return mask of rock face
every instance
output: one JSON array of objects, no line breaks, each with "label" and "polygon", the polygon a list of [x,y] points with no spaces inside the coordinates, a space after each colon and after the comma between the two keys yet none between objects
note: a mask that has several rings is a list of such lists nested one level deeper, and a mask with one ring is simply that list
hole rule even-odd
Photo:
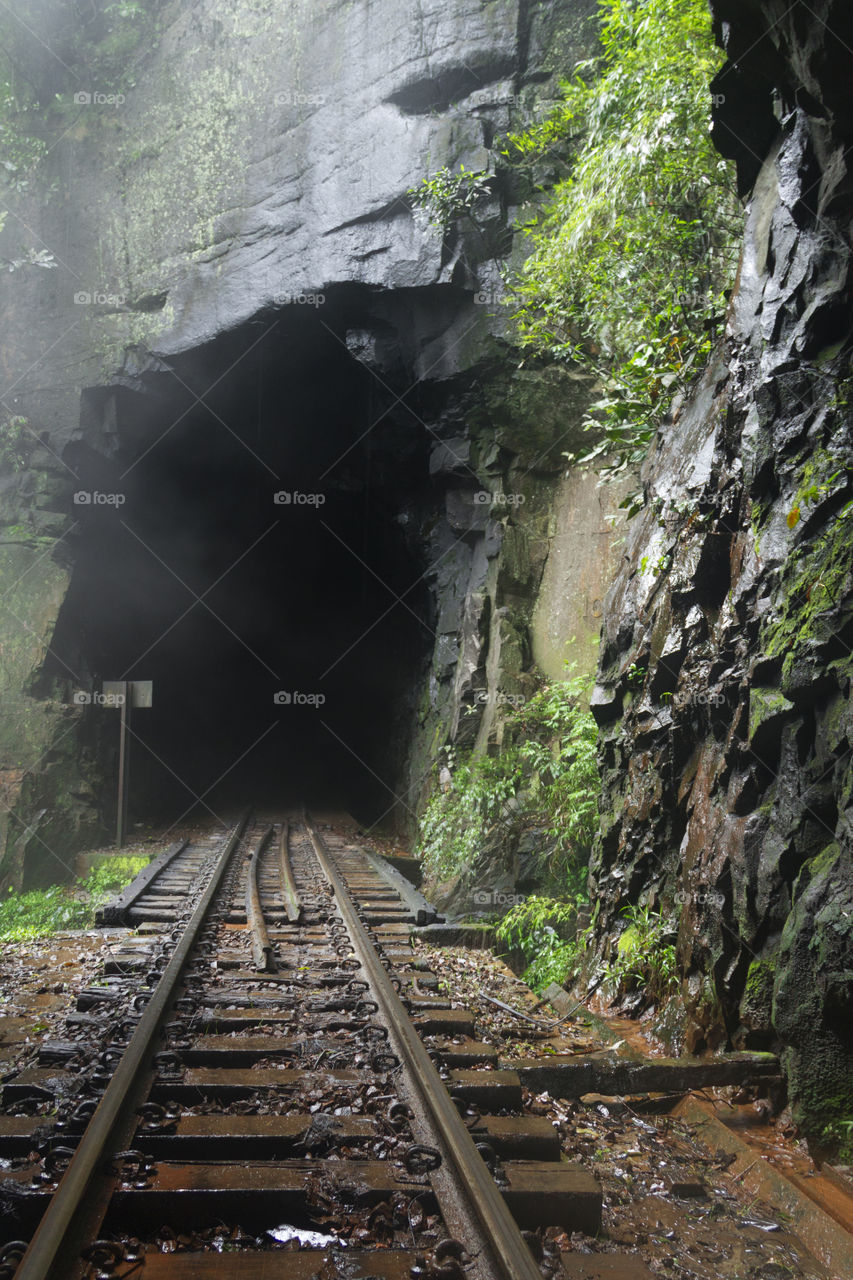
[{"label": "rock face", "polygon": [[[341,376],[373,379],[377,490],[386,518],[423,570],[430,597],[431,648],[390,732],[381,771],[399,797],[399,816],[407,821],[442,741],[452,731],[484,745],[495,730],[495,701],[474,691],[524,688],[531,662],[529,624],[550,542],[552,496],[588,396],[584,381],[551,372],[518,374],[500,308],[500,264],[522,253],[511,228],[525,194],[495,180],[479,216],[436,229],[412,207],[409,189],[444,165],[480,170],[495,135],[528,117],[594,42],[595,0],[453,0],[406,3],[248,0],[153,3],[119,18],[117,8],[18,2],[26,23],[11,23],[10,38],[43,102],[57,101],[47,121],[49,154],[28,190],[11,193],[2,249],[11,259],[20,245],[54,254],[55,270],[31,268],[4,275],[4,405],[22,426],[23,451],[0,458],[0,636],[4,657],[0,678],[1,875],[25,883],[64,874],[73,847],[104,829],[111,759],[95,708],[74,701],[103,675],[79,605],[96,513],[73,503],[86,478],[108,489],[141,458],[176,439],[171,424],[193,410],[187,387],[201,391],[221,420],[250,391],[228,379],[231,366],[246,368],[263,329],[337,340],[347,356]],[[267,394],[285,406],[294,393],[291,368],[280,358]],[[355,483],[342,471],[335,482],[339,496]],[[592,537],[588,558],[598,557],[602,539]]]},{"label": "rock face", "polygon": [[715,84],[717,146],[737,161],[741,188],[750,195],[746,243],[725,339],[688,402],[675,408],[645,467],[647,505],[630,530],[617,578],[607,597],[594,711],[601,727],[605,790],[603,832],[593,864],[594,889],[602,903],[601,947],[613,946],[623,906],[641,898],[676,914],[689,1048],[781,1044],[795,1108],[811,1137],[842,1137],[838,1122],[853,1115],[853,842],[850,829],[853,608],[853,462],[851,376],[851,247],[853,110],[847,88],[853,66],[853,22],[848,6],[827,0],[813,6],[714,0],[718,34],[730,58]]}]

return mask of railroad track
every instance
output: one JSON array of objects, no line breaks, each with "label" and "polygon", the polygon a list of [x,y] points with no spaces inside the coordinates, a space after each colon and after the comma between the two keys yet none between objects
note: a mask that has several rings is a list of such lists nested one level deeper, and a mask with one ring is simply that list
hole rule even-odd
[{"label": "railroad track", "polygon": [[70,1280],[133,1276],[146,1280],[330,1280],[340,1277],[530,1280],[564,1274],[562,1258],[542,1248],[543,1229],[553,1226],[596,1233],[602,1194],[591,1175],[560,1160],[559,1140],[547,1120],[523,1114],[521,1082],[515,1072],[499,1070],[496,1048],[476,1040],[472,1017],[441,996],[438,979],[413,955],[408,930],[430,910],[418,894],[383,871],[374,857],[303,815],[271,823],[241,821],[226,839],[172,846],[106,914],[137,926],[106,967],[102,984],[82,990],[63,1039],[41,1045],[38,1060],[3,1083],[0,1152],[5,1164],[0,1280]]}]

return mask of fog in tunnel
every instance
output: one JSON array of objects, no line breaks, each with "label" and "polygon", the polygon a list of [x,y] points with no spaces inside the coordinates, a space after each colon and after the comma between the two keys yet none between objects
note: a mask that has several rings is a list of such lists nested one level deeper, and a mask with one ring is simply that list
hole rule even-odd
[{"label": "fog in tunnel", "polygon": [[[424,564],[407,526],[428,496],[428,435],[414,413],[346,348],[348,309],[346,302],[291,308],[253,323],[98,399],[108,448],[70,451],[83,500],[74,501],[73,578],[52,648],[95,691],[105,679],[153,679],[154,707],[132,715],[131,821],[176,816],[196,804],[219,813],[238,804],[342,804],[366,822],[393,810],[404,743],[433,639]],[[93,706],[93,730],[110,774],[118,728],[117,713]]]}]

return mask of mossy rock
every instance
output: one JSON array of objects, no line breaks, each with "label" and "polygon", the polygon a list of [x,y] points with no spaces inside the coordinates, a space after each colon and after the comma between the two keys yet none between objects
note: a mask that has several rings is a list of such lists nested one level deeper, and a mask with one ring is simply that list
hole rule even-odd
[{"label": "mossy rock", "polygon": [[805,864],[794,886],[794,906],[783,931],[774,986],[773,1023],[784,1044],[783,1061],[794,1103],[794,1117],[810,1138],[821,1142],[825,1131],[853,1116],[853,917],[853,860],[849,850],[834,842]]},{"label": "mossy rock", "polygon": [[813,686],[815,678],[823,669],[822,651],[831,644],[844,624],[853,614],[851,587],[853,580],[853,518],[834,517],[820,534],[804,540],[792,550],[783,572],[780,587],[780,604],[762,631],[762,647],[768,656],[782,656],[782,692],[788,694]]},{"label": "mossy rock", "polygon": [[622,933],[617,942],[617,950],[622,961],[631,962],[640,955],[642,939],[637,926],[629,925]]},{"label": "mossy rock", "polygon": [[772,1010],[773,992],[776,967],[775,959],[756,958],[750,964],[740,1005],[741,1020],[748,1029],[759,1032],[769,1032],[772,1027]]},{"label": "mossy rock", "polygon": [[749,701],[749,731],[750,741],[754,740],[762,728],[776,726],[794,710],[794,705],[778,689],[755,686],[750,690]]}]

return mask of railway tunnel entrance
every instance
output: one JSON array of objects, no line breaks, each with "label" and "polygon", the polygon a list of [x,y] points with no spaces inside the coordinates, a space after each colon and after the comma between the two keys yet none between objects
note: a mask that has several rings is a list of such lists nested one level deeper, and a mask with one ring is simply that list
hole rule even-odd
[{"label": "railway tunnel entrance", "polygon": [[[73,576],[54,639],[58,675],[74,672],[84,693],[106,679],[153,679],[154,707],[133,717],[130,822],[251,803],[280,805],[300,800],[348,808],[364,821],[395,811],[405,745],[433,639],[430,598],[416,532],[429,506],[429,436],[405,400],[352,350],[353,299],[345,293],[323,302],[292,305],[119,386],[91,393],[86,412],[97,420],[98,448],[92,424],[68,456],[76,475]],[[109,799],[117,716],[94,704],[87,712]]]}]

